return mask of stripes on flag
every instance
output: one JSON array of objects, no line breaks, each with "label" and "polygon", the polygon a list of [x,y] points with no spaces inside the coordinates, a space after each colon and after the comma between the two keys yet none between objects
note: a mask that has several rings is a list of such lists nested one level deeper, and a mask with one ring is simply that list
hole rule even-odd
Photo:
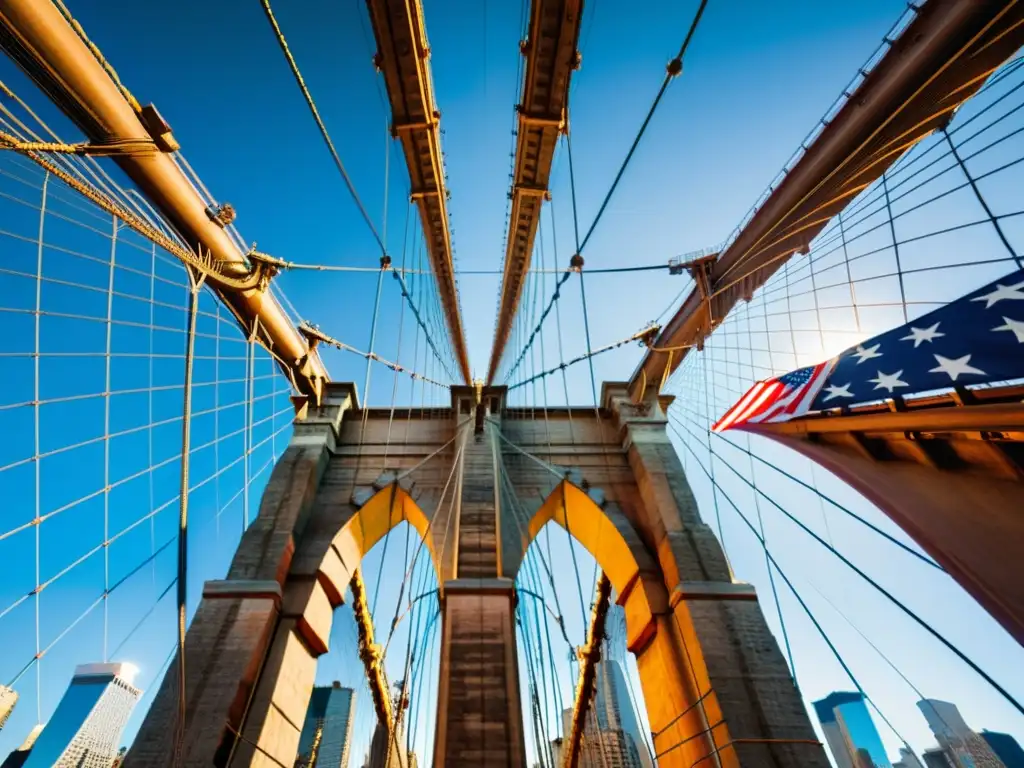
[{"label": "stripes on flag", "polygon": [[810,367],[804,368],[767,380],[756,382],[747,393],[712,426],[712,431],[719,432],[748,423],[761,423],[786,421],[806,413],[827,379],[835,363],[834,359]]}]

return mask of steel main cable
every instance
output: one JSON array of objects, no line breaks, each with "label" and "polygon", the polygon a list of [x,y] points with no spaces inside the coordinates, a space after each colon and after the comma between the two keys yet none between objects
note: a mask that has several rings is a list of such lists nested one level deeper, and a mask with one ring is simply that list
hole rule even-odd
[{"label": "steel main cable", "polygon": [[[973,45],[984,36],[995,23],[1008,13],[1013,4],[1011,2],[953,54],[943,61],[936,71],[908,97],[902,101],[880,125],[827,174],[807,193],[792,205],[780,221],[790,215],[800,206],[849,164],[859,151],[865,148],[917,96],[927,88]],[[779,221],[766,232],[732,265],[725,272],[721,277],[725,278],[742,264],[770,246],[764,246],[755,251],[779,226]],[[897,145],[895,149],[889,149],[901,137],[898,137],[872,153],[874,157],[885,157],[896,152],[902,152],[919,142],[918,138],[902,146]],[[742,277],[714,290],[715,295],[742,280]],[[945,114],[951,110],[944,106],[936,115]],[[791,227],[806,218],[806,214],[802,219],[792,222]],[[861,167],[859,171],[867,170]]]},{"label": "steel main cable", "polygon": [[[708,0],[701,0],[692,22],[676,57],[670,61],[666,68],[666,74],[642,124],[605,197],[591,225],[581,241],[577,232],[577,253],[582,253],[594,232],[606,209],[608,204],[620,181],[648,126],[670,82],[683,71],[683,59],[694,35],[707,5]],[[570,167],[572,161],[570,149]]]},{"label": "steel main cable", "polygon": [[317,327],[304,322],[299,328],[316,335],[313,336],[320,342],[344,351],[348,351],[363,357],[369,361],[375,361],[395,371],[407,374],[411,377],[448,390],[450,386],[404,367],[395,362],[390,361],[372,352],[365,352],[325,334]]},{"label": "steel main cable", "polygon": [[296,61],[290,50],[285,36],[278,23],[268,0],[260,0],[262,6],[284,56],[308,106],[333,159],[355,204],[381,250],[382,255],[386,255],[386,249],[383,241],[360,198],[350,177],[335,147],[310,91],[303,78]]}]

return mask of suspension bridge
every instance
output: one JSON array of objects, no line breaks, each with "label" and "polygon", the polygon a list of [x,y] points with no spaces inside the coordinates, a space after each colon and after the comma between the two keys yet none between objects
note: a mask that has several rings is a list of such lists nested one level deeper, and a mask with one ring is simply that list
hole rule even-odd
[{"label": "suspension bridge", "polygon": [[[808,702],[826,668],[866,698],[898,744],[920,753],[895,725],[890,685],[852,660],[849,638],[867,646],[912,698],[949,680],[1020,729],[1024,591],[1020,559],[1023,458],[1024,223],[1024,3],[911,2],[726,240],[682,255],[587,262],[661,113],[685,80],[715,4],[693,2],[665,70],[651,73],[651,96],[594,207],[585,211],[574,105],[595,2],[536,0],[522,3],[515,92],[508,95],[512,139],[502,251],[460,268],[454,244],[460,197],[448,187],[447,155],[458,153],[435,89],[426,13],[419,0],[366,0],[353,6],[366,43],[365,69],[384,116],[383,210],[376,216],[348,162],[362,150],[348,142],[291,30],[300,18],[287,4],[252,0],[264,33],[253,55],[286,75],[318,153],[366,246],[357,266],[304,250],[258,249],[261,224],[212,194],[215,169],[190,165],[158,93],[134,95],[132,74],[147,62],[114,60],[63,0],[0,0],[0,45],[9,60],[0,83],[0,434],[0,559],[0,683],[19,699],[0,736],[8,751],[49,718],[77,663],[137,662],[144,691],[125,766],[314,766],[324,733],[303,737],[313,686],[334,679],[355,691],[350,760],[374,765],[618,766],[620,744],[601,736],[608,658],[621,663],[637,764],[671,766],[829,766]],[[839,378],[788,408],[784,418],[764,418],[753,386],[807,371],[812,383],[854,369],[877,386],[858,397]],[[983,326],[991,358],[938,355],[929,386],[911,386],[909,355],[968,330],[964,307]],[[469,339],[483,320],[464,311],[466,283],[480,273],[498,283],[489,358],[471,361]],[[626,327],[610,307],[626,292],[660,297],[648,323]],[[927,646],[948,667],[916,668],[914,648]],[[347,322],[322,313],[326,283]],[[892,331],[907,348],[881,362]]]}]

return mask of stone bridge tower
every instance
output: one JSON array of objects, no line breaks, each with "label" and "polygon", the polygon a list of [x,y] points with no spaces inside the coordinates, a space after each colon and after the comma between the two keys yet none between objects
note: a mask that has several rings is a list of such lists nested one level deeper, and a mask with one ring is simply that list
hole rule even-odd
[{"label": "stone bridge tower", "polygon": [[[434,765],[523,767],[527,765],[515,635],[516,572],[532,539],[550,520],[565,528],[593,554],[613,586],[613,597],[626,611],[628,648],[635,656],[660,766],[829,766],[781,653],[764,619],[753,587],[734,581],[720,544],[700,516],[683,470],[665,431],[669,397],[653,395],[632,403],[623,384],[604,384],[601,408],[506,409],[504,387],[453,387],[450,409],[388,409],[361,409],[352,384],[331,384],[319,408],[299,399],[293,439],[272,473],[257,518],[244,535],[225,581],[207,582],[186,641],[187,714],[182,764],[189,766],[292,766],[319,656],[328,650],[332,615],[352,582],[355,601],[362,579],[353,580],[362,558],[394,525],[406,520],[423,536],[438,573],[443,617]],[[128,766],[171,766],[177,713],[177,672],[169,671],[128,757]]]}]

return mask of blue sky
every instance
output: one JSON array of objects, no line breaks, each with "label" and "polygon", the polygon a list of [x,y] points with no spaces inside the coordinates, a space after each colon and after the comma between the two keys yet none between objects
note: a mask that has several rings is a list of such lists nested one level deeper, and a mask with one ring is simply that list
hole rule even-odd
[{"label": "blue sky", "polygon": [[[808,2],[712,2],[685,61],[684,74],[673,83],[584,255],[588,268],[651,264],[723,241],[905,7],[895,0],[871,0],[839,7]],[[268,253],[293,261],[374,268],[380,253],[332,164],[256,1],[180,2],[171,13],[127,0],[74,4],[70,7],[140,101],[155,103],[170,123],[188,159],[215,196],[236,206],[239,231]],[[518,3],[427,0],[425,7],[436,95],[442,116],[458,269],[501,270],[522,10]],[[918,751],[932,743],[912,693],[813,588],[835,601],[926,695],[956,701],[971,725],[1024,735],[1021,718],[970,672],[763,504],[768,541],[882,710]],[[388,135],[382,83],[371,66],[372,35],[362,2],[276,3],[276,13],[359,193],[396,263],[424,264],[415,225],[405,234],[408,180],[400,154]],[[587,229],[689,25],[696,2],[630,5],[601,0],[586,5],[581,42],[583,65],[573,78],[571,122],[579,225]],[[756,482],[891,587],[1018,696],[1021,650],[951,581],[820,505],[815,497],[759,467]],[[679,451],[709,523],[717,501],[727,548],[737,577],[757,584],[770,625],[779,628],[760,547],[710,485],[696,461],[710,467],[708,450],[686,432],[727,408],[768,362],[724,335],[702,360],[692,355],[672,385],[694,421],[678,411]],[[290,273],[277,279],[303,316],[337,339],[368,348],[376,273]],[[176,505],[164,511],[110,551],[111,574],[104,578],[104,557],[89,557],[41,600],[42,635],[53,637],[103,590],[174,533]],[[687,283],[659,272],[586,278],[592,345],[623,339],[660,315]],[[224,572],[240,530],[242,473],[237,465],[192,497],[197,522],[192,589]],[[850,685],[791,597],[781,597],[802,690],[811,699]],[[102,537],[104,508],[93,499],[44,527],[42,570],[57,573]],[[472,370],[485,374],[500,276],[465,274],[458,279]],[[102,606],[84,619],[41,666],[44,714],[55,706],[72,666],[102,653]],[[574,249],[567,162],[560,147],[535,265],[565,267]],[[439,377],[437,366],[409,350],[416,332],[392,278],[384,278],[376,352]],[[159,595],[173,572],[173,545],[142,580],[138,574],[108,602],[113,637],[123,636]],[[42,506],[55,508],[95,487],[103,456],[81,452],[53,462]],[[125,647],[143,669],[142,684],[159,674],[173,629],[173,590]],[[0,540],[0,556],[14,560],[0,586],[0,610],[30,590],[35,580],[33,531]],[[287,428],[287,396],[264,355],[257,365],[259,441]],[[0,663],[4,683],[31,658],[35,643],[31,599],[0,620],[0,632],[18,651]],[[886,519],[824,472],[774,450],[772,460],[902,537]],[[904,256],[923,264],[969,251],[971,261],[999,254],[992,234],[973,230],[940,246],[905,247]],[[103,382],[102,363],[56,362],[41,375],[44,397]],[[32,472],[20,469],[0,473],[0,488],[15,501],[0,513],[0,533],[32,517]],[[101,399],[88,406],[47,406],[45,433],[103,431]],[[560,303],[565,358],[586,351],[576,277]],[[149,479],[110,496],[111,525],[127,524],[149,508]],[[823,348],[773,326],[777,369],[814,361]],[[32,454],[31,409],[0,413],[0,429],[17,434],[0,463]],[[634,344],[594,360],[596,382],[627,378],[640,355]],[[908,284],[909,300],[953,299],[965,277],[921,278]],[[905,226],[927,229],[977,206],[959,192]],[[321,681],[352,674],[340,655],[351,644],[350,617],[339,611],[338,649],[322,662]],[[105,256],[110,242],[47,222],[58,245]],[[210,476],[242,450],[237,435],[195,460],[194,476]],[[24,359],[2,358],[6,379],[27,391],[4,393],[4,403],[31,399],[32,377]],[[19,742],[35,717],[32,691],[0,738],[0,755]],[[364,381],[363,359],[330,349],[324,356],[335,380]],[[66,126],[5,60],[0,75],[56,126]],[[14,204],[0,210],[3,231],[34,237],[37,219]],[[7,274],[0,283],[0,306],[32,306],[24,280]],[[245,424],[241,407],[196,427],[197,441]],[[111,453],[115,475],[130,476],[143,448],[127,439]],[[580,364],[566,376],[570,402],[591,401],[590,371]],[[551,274],[531,279],[523,311],[537,313],[554,285]],[[863,336],[903,321],[888,308],[863,309]],[[226,382],[245,374],[241,359],[214,370],[212,361],[200,362],[196,375]],[[394,378],[379,368],[371,379],[370,403],[391,404]],[[829,355],[855,340],[849,315],[821,322],[843,330],[824,344]],[[1016,177],[999,176],[983,186],[1008,214]],[[152,473],[156,499],[176,493],[177,462]],[[755,512],[753,496],[719,467],[719,481],[749,515]],[[5,237],[14,269],[35,272],[32,248]],[[166,280],[166,303],[182,306],[181,271],[161,263]],[[892,300],[892,280],[878,280],[858,294],[858,303]],[[530,358],[531,373],[558,363],[551,323],[545,329],[546,356]],[[283,448],[283,436],[262,444],[252,458],[253,475]],[[523,394],[527,402],[563,401],[560,380]],[[224,337],[238,338],[227,319],[204,318],[208,356],[218,325]],[[112,413],[112,427],[147,405],[126,397]],[[1011,270],[1003,264],[969,271],[976,285]],[[169,359],[153,381],[180,385],[178,365]],[[81,265],[69,268],[75,280],[105,285],[106,269],[89,276]],[[424,392],[401,380],[396,400],[419,403]],[[180,425],[171,425],[154,440],[172,454]],[[119,263],[145,256],[136,237],[119,251]],[[72,348],[102,348],[103,341],[72,331]],[[222,404],[245,399],[237,384],[221,384]],[[399,640],[389,671],[398,679],[406,648]],[[1020,253],[1024,234],[1018,218],[1006,224]],[[12,195],[39,198],[29,185],[8,181]],[[180,354],[182,335],[168,333],[159,343]],[[85,299],[54,293],[51,300],[66,309]],[[859,266],[883,270],[884,254],[864,257]],[[781,354],[787,334],[807,359]],[[731,329],[748,335],[754,321],[737,315]],[[168,326],[181,327],[182,312],[162,307]],[[393,607],[398,587],[388,581],[380,602]],[[69,336],[54,320],[50,350]],[[446,404],[445,392],[427,389],[425,403]],[[153,406],[174,413],[174,392]],[[891,756],[899,742],[878,724]],[[388,573],[405,551],[392,543]],[[373,552],[365,571],[374,575],[382,554]],[[61,270],[60,256],[47,254],[47,270]],[[742,467],[729,448],[716,446],[722,457]],[[125,362],[125,382],[144,375]],[[574,642],[582,642],[582,622],[569,628]],[[254,507],[267,469],[251,488]],[[703,393],[705,368],[714,381],[713,392]]]}]

